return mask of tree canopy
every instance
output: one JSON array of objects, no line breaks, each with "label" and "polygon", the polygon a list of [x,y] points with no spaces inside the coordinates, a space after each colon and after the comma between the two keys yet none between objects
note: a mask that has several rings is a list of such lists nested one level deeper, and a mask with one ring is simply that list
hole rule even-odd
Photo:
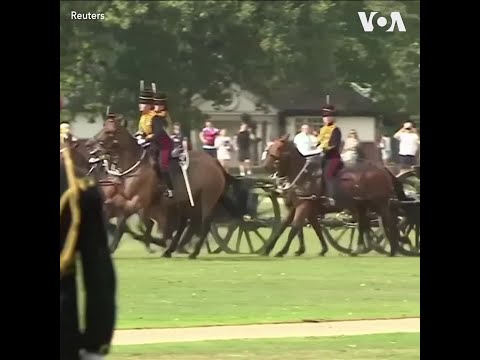
[{"label": "tree canopy", "polygon": [[[61,56],[61,89],[69,99],[72,112],[86,109],[99,110],[111,105],[118,112],[128,114],[136,110],[139,80],[156,81],[158,87],[169,95],[169,100],[177,111],[190,111],[190,97],[200,92],[204,98],[221,101],[222,90],[233,82],[254,93],[267,98],[272,90],[291,84],[296,84],[308,89],[354,83],[369,89],[379,108],[391,112],[396,111],[419,112],[419,2],[410,1],[193,1],[113,1],[60,2]],[[385,32],[385,28],[378,28],[372,32],[364,32],[358,15],[359,11],[376,11],[387,17],[393,11],[400,11],[407,32]],[[79,13],[105,13],[105,20],[71,20],[71,11]]]}]

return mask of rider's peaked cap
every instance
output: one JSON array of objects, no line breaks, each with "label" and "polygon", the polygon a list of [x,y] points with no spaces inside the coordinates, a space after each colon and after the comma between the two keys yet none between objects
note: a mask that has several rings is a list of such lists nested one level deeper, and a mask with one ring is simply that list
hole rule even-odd
[{"label": "rider's peaked cap", "polygon": [[335,115],[335,107],[332,105],[329,104],[322,107],[322,116],[331,116]]},{"label": "rider's peaked cap", "polygon": [[154,95],[152,90],[147,88],[144,89],[140,91],[139,100],[140,104],[153,104],[153,99]]}]

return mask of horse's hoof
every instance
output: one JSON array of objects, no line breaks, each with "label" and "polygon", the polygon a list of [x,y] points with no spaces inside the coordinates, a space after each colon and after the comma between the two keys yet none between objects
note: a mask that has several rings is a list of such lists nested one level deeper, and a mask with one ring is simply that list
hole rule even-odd
[{"label": "horse's hoof", "polygon": [[155,253],[155,250],[153,249],[148,245],[146,247],[147,252],[151,254]]},{"label": "horse's hoof", "polygon": [[195,260],[197,257],[197,255],[195,254],[191,254],[187,257],[191,260]]},{"label": "horse's hoof", "polygon": [[173,255],[169,252],[164,252],[161,257],[166,258],[171,258],[172,256]]},{"label": "horse's hoof", "polygon": [[324,257],[327,252],[327,250],[323,251],[322,250],[319,254],[319,256],[323,257],[323,255]]},{"label": "horse's hoof", "polygon": [[358,255],[358,253],[356,252],[352,252],[348,255],[352,257],[357,257]]},{"label": "horse's hoof", "polygon": [[295,252],[295,256],[302,256],[305,252],[305,250],[300,250]]},{"label": "horse's hoof", "polygon": [[285,254],[281,252],[277,253],[275,256],[276,258],[280,258],[284,257]]},{"label": "horse's hoof", "polygon": [[265,250],[261,252],[260,251],[259,255],[264,257],[268,257],[270,255],[270,251]]}]

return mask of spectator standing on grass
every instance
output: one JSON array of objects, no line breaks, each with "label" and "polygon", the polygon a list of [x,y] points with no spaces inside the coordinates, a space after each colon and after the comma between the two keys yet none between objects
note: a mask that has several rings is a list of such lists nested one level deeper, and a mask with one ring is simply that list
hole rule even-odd
[{"label": "spectator standing on grass", "polygon": [[394,138],[399,141],[399,155],[401,167],[402,169],[406,169],[410,168],[416,164],[416,155],[418,151],[420,143],[420,140],[416,130],[412,122],[408,121],[404,123],[402,128],[395,133]]},{"label": "spectator standing on grass", "polygon": [[294,138],[294,142],[298,150],[301,154],[306,155],[310,153],[315,150],[318,142],[316,137],[311,134],[310,126],[307,124],[303,124],[301,128],[301,132],[298,133]]},{"label": "spectator standing on grass", "polygon": [[202,149],[212,157],[217,158],[217,152],[215,146],[215,140],[219,133],[219,129],[215,128],[210,120],[205,121],[205,126],[200,133],[199,136],[203,144]]},{"label": "spectator standing on grass", "polygon": [[352,129],[349,133],[348,137],[345,141],[343,149],[341,156],[343,161],[351,164],[356,162],[358,158],[358,147],[360,143],[359,140],[356,130]]},{"label": "spectator standing on grass", "polygon": [[384,164],[385,165],[387,165],[391,159],[392,154],[391,145],[391,138],[384,134],[381,139],[379,145],[380,151],[381,149],[381,157]]},{"label": "spectator standing on grass", "polygon": [[251,158],[250,153],[250,148],[252,139],[252,135],[248,127],[247,123],[243,122],[240,127],[239,131],[236,138],[236,143],[238,151],[238,156],[240,175],[243,176],[247,175],[251,175],[250,158]]},{"label": "spectator standing on grass", "polygon": [[219,134],[219,135],[215,140],[215,147],[217,151],[217,158],[220,163],[225,170],[228,170],[229,165],[231,158],[231,153],[233,150],[233,145],[232,140],[227,134],[227,129],[222,129]]}]

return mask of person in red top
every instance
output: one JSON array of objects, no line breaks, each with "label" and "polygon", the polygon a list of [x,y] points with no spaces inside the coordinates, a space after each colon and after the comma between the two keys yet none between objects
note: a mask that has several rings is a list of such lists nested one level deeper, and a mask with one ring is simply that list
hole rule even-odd
[{"label": "person in red top", "polygon": [[217,152],[215,146],[215,140],[219,133],[219,129],[213,127],[212,121],[207,120],[204,127],[200,133],[199,136],[203,144],[202,148],[206,153],[215,158],[217,158]]}]

